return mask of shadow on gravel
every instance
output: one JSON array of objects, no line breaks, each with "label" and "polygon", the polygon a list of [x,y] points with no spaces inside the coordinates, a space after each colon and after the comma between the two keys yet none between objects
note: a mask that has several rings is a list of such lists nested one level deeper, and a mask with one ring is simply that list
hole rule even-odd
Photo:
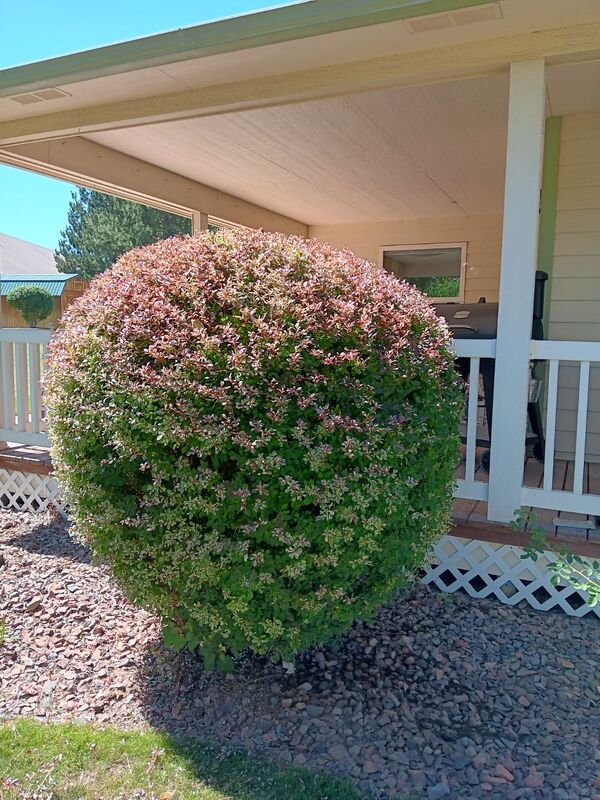
[{"label": "shadow on gravel", "polygon": [[381,617],[370,624],[359,623],[335,645],[314,647],[296,658],[294,674],[289,674],[266,658],[249,655],[239,658],[233,675],[204,671],[200,658],[186,652],[170,653],[158,641],[148,651],[140,681],[144,714],[151,725],[177,739],[190,736],[208,738],[226,747],[240,748],[255,755],[271,757],[282,765],[306,766],[351,783],[353,794],[321,794],[318,798],[420,798],[430,781],[419,766],[418,744],[409,745],[405,737],[418,734],[419,724],[403,695],[408,686],[402,681],[411,671],[409,650],[390,655],[391,639],[406,633],[403,625],[396,626],[392,609],[381,609]]},{"label": "shadow on gravel", "polygon": [[17,534],[6,539],[6,544],[37,554],[60,558],[64,558],[82,563],[91,563],[91,549],[73,539],[62,520],[41,524],[26,534]]},{"label": "shadow on gravel", "polygon": [[183,739],[171,739],[170,747],[177,756],[186,760],[188,767],[203,784],[219,792],[221,800],[379,800],[379,796],[359,791],[350,781],[332,776],[322,771],[316,771],[305,768],[278,764],[268,757],[257,757],[242,750],[187,737]]},{"label": "shadow on gravel", "polygon": [[381,608],[372,623],[357,623],[336,646],[315,647],[296,659],[296,674],[289,675],[265,659],[241,658],[233,675],[204,672],[199,659],[188,653],[171,654],[158,643],[148,651],[140,681],[145,716],[152,725],[174,737],[187,736],[205,737],[295,766],[306,766],[350,779],[364,795],[386,798],[438,796],[453,800],[523,800],[563,800],[590,795],[595,778],[594,753],[600,752],[600,705],[596,678],[598,620],[569,618],[562,614],[540,613],[458,595],[449,598],[420,587],[413,590],[388,608]]},{"label": "shadow on gravel", "polygon": [[[305,654],[309,663],[305,667],[300,658],[295,675],[287,675],[267,658],[248,655],[237,660],[235,675],[204,671],[200,658],[187,652],[174,653],[167,650],[158,639],[148,650],[140,679],[144,714],[151,727],[169,735],[173,749],[187,760],[200,779],[224,792],[233,800],[275,800],[372,800],[383,798],[397,800],[421,800],[421,795],[398,795],[395,791],[381,793],[382,775],[373,781],[358,773],[351,774],[352,758],[330,729],[330,723],[313,716],[314,725],[302,723],[301,709],[292,708],[285,698],[305,696],[307,714],[318,715],[324,712],[327,701],[322,697],[323,707],[316,706],[319,700],[309,698],[309,694],[330,691],[328,680],[320,690],[311,671],[316,650]],[[222,750],[220,758],[227,767],[221,770],[225,783],[215,771],[207,774],[204,753],[216,746]],[[376,749],[362,744],[357,747],[365,757]],[[339,720],[342,725],[352,724],[349,715],[343,714]],[[305,742],[311,728],[313,747],[307,749]]]}]

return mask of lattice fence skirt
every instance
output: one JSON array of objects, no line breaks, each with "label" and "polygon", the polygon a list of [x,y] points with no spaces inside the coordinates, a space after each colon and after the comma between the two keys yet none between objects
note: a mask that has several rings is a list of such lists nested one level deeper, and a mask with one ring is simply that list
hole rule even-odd
[{"label": "lattice fence skirt", "polygon": [[492,596],[509,605],[525,602],[537,610],[544,611],[559,608],[571,616],[582,616],[590,612],[600,617],[600,607],[591,607],[586,604],[586,594],[569,586],[553,586],[550,580],[551,574],[547,568],[548,561],[555,558],[550,552],[534,561],[528,558],[522,560],[523,549],[516,546],[460,538],[448,534],[442,538],[436,546],[423,582],[427,584],[434,584],[444,592],[454,592],[463,588],[471,597],[482,598]]},{"label": "lattice fence skirt", "polygon": [[63,514],[64,510],[59,499],[59,484],[53,476],[41,475],[13,470],[0,469],[0,507],[21,511],[41,512],[46,510],[50,504]]}]

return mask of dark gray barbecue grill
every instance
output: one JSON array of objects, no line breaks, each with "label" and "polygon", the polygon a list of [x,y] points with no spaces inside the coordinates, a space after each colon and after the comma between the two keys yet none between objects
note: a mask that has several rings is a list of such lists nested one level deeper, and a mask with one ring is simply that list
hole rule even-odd
[{"label": "dark gray barbecue grill", "polygon": [[[482,297],[478,303],[468,304],[451,303],[445,304],[436,304],[437,313],[445,318],[452,334],[457,339],[495,339],[497,335],[498,303],[488,303]],[[487,437],[478,434],[476,446],[489,448],[492,428],[495,359],[483,358],[479,361],[483,384],[487,423]],[[531,430],[526,436],[526,445],[533,446],[534,457],[543,462],[545,444],[538,398],[534,397],[528,404],[528,414]],[[535,289],[532,319],[532,339],[540,340],[544,338],[543,325],[544,289],[548,274],[537,270],[535,281]],[[468,358],[457,358],[457,367],[463,379],[467,382],[470,366]],[[489,449],[482,457],[482,465],[489,470]]]}]

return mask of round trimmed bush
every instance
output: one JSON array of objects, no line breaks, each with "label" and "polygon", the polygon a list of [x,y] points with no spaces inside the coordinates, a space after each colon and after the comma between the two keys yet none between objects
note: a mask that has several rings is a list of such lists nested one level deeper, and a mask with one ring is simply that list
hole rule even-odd
[{"label": "round trimmed bush", "polygon": [[35,328],[38,323],[50,315],[54,308],[54,300],[53,296],[49,290],[43,287],[32,285],[22,285],[14,288],[9,291],[6,297],[8,304],[17,310],[31,328]]},{"label": "round trimmed bush", "polygon": [[209,665],[247,648],[284,657],[347,629],[355,619],[366,616],[412,577],[449,521],[461,399],[445,326],[420,292],[367,262],[318,242],[255,231],[220,231],[196,237],[172,239],[129,252],[107,273],[95,279],[86,295],[70,307],[51,346],[46,392],[55,465],[79,530],[111,567],[128,595],[161,615],[168,644],[200,649]]}]

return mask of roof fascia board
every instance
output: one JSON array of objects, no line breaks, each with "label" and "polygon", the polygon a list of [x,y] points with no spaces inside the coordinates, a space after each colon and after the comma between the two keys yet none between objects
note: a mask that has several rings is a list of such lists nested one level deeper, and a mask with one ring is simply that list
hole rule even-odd
[{"label": "roof fascia board", "polygon": [[77,276],[77,273],[31,273],[18,273],[4,274],[0,273],[2,281],[6,282],[27,280],[31,281],[35,280],[53,282],[63,282]]},{"label": "roof fascia board", "polygon": [[308,0],[297,4],[237,16],[32,63],[0,70],[0,97],[96,78],[213,55],[415,17],[455,10],[484,4],[492,0]]}]

